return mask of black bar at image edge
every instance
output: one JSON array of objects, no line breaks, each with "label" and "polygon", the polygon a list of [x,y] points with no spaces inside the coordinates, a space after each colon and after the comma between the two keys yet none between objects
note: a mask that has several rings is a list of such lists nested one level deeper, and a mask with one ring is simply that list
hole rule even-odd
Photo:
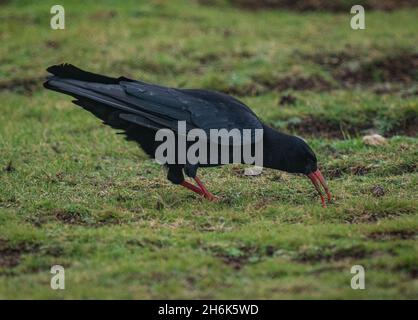
[{"label": "black bar at image edge", "polygon": [[379,314],[387,316],[394,315],[399,316],[410,308],[416,307],[416,301],[386,301],[382,300],[372,301],[332,301],[318,300],[296,301],[250,300],[141,300],[133,301],[91,300],[85,301],[65,300],[55,300],[43,301],[25,300],[11,301],[0,301],[0,307],[3,313],[8,309],[15,316],[22,314],[27,314],[31,316],[37,314],[45,316],[51,315],[56,319],[65,316],[85,315],[90,314],[94,315],[119,316],[129,312],[135,318],[149,317],[154,318],[168,319],[231,318],[239,319],[244,318],[260,319],[273,314],[280,318],[286,314],[295,317],[308,314],[335,317],[336,310],[340,315],[357,317],[369,313],[375,316]]}]

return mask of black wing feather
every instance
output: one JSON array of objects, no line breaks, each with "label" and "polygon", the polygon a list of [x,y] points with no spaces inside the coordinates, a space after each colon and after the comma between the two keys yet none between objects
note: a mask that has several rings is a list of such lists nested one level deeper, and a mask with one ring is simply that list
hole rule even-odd
[{"label": "black wing feather", "polygon": [[94,82],[106,84],[116,84],[120,81],[133,81],[129,79],[124,77],[115,78],[101,75],[90,72],[88,72],[78,68],[71,64],[67,64],[63,63],[65,64],[50,66],[47,70],[48,72],[57,76],[61,78],[72,79],[89,82]]},{"label": "black wing feather", "polygon": [[206,90],[186,89],[176,89],[123,78],[112,78],[87,72],[70,65],[61,65],[48,68],[55,76],[48,79],[44,86],[50,89],[86,99],[120,110],[119,115],[123,121],[153,129],[162,128],[168,128],[177,131],[177,121],[186,121],[187,129],[198,128],[204,129],[208,134],[210,129],[240,129],[252,129],[252,135],[254,139],[254,129],[263,129],[262,124],[256,115],[244,104],[231,96]]}]

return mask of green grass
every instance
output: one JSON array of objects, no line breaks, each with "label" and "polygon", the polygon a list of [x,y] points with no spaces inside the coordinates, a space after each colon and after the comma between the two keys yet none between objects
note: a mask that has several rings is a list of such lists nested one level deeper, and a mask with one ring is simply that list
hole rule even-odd
[{"label": "green grass", "polygon": [[[49,28],[49,10],[53,1],[12,1],[0,5],[0,98],[0,298],[267,298],[418,298],[418,204],[417,75],[394,64],[379,63],[394,56],[406,64],[415,62],[417,35],[417,8],[387,12],[366,12],[367,30],[355,32],[349,28],[349,14],[272,11],[253,12],[230,7],[201,6],[197,2],[163,1],[139,4],[135,1],[90,3],[83,1],[66,1],[66,30],[54,31]],[[305,137],[315,150],[336,201],[326,209],[322,208],[307,178],[268,170],[258,177],[244,177],[242,166],[228,166],[200,171],[211,191],[224,199],[219,203],[210,203],[168,182],[163,169],[147,158],[134,143],[129,143],[89,114],[71,104],[69,97],[46,91],[41,86],[46,66],[67,61],[88,70],[111,75],[122,75],[172,86],[209,88],[232,92],[249,105],[266,122],[276,127]],[[64,265],[66,272],[66,291],[50,290],[50,267],[55,264]],[[388,145],[376,147],[365,146],[360,137],[366,130],[377,130],[388,137]],[[366,290],[352,290],[350,268],[358,263],[366,269]],[[317,60],[335,55],[347,55],[346,64],[332,65]],[[280,98],[287,93],[296,98],[295,104],[279,104]],[[340,79],[347,71],[358,77],[353,85]],[[300,78],[313,82],[307,90],[300,90]],[[384,196],[375,197],[372,190],[377,186],[384,188]],[[363,73],[371,69],[376,71],[370,80]]]}]

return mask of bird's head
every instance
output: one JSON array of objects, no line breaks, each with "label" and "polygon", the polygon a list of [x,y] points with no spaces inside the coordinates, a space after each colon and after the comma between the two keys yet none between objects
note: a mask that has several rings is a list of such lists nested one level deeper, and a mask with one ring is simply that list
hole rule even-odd
[{"label": "bird's head", "polygon": [[281,143],[279,152],[281,156],[280,155],[279,169],[291,173],[300,173],[308,175],[308,174],[317,170],[317,159],[315,154],[309,145],[302,139],[298,137],[294,136],[287,136],[286,143]]},{"label": "bird's head", "polygon": [[316,155],[310,146],[302,139],[298,137],[281,134],[275,136],[275,144],[277,148],[274,153],[272,158],[273,168],[291,173],[297,173],[306,175],[310,180],[321,197],[322,205],[325,206],[325,200],[321,185],[325,192],[329,202],[331,202],[332,198],[328,187],[324,177],[318,168]]}]

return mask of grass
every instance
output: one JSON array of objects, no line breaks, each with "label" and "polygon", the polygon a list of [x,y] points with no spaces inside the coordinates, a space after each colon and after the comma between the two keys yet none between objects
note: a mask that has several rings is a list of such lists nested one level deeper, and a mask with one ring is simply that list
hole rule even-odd
[{"label": "grass", "polygon": [[[357,32],[349,29],[349,13],[265,11],[254,12],[226,6],[220,8],[179,1],[141,3],[126,0],[123,5],[107,0],[98,4],[66,0],[66,30],[53,32],[49,27],[51,1],[11,1],[0,5],[0,96],[2,101],[0,121],[0,298],[162,298],[335,298],[355,299],[418,298],[418,228],[417,119],[418,111],[416,63],[417,9],[366,12],[367,30]],[[243,176],[243,166],[228,166],[200,171],[210,190],[224,198],[220,203],[210,203],[166,181],[164,170],[145,156],[141,150],[71,103],[69,98],[43,89],[41,85],[47,65],[69,62],[89,70],[110,75],[123,75],[172,86],[212,88],[232,93],[248,104],[266,122],[276,127],[305,137],[316,151],[336,201],[324,211],[307,178],[266,170],[258,177]],[[66,291],[50,290],[50,267],[55,264],[64,265],[66,272]],[[366,269],[366,290],[352,290],[350,268],[358,263]],[[365,146],[360,137],[372,129],[389,137],[386,146]],[[383,195],[372,191],[378,187],[383,188]]]}]

